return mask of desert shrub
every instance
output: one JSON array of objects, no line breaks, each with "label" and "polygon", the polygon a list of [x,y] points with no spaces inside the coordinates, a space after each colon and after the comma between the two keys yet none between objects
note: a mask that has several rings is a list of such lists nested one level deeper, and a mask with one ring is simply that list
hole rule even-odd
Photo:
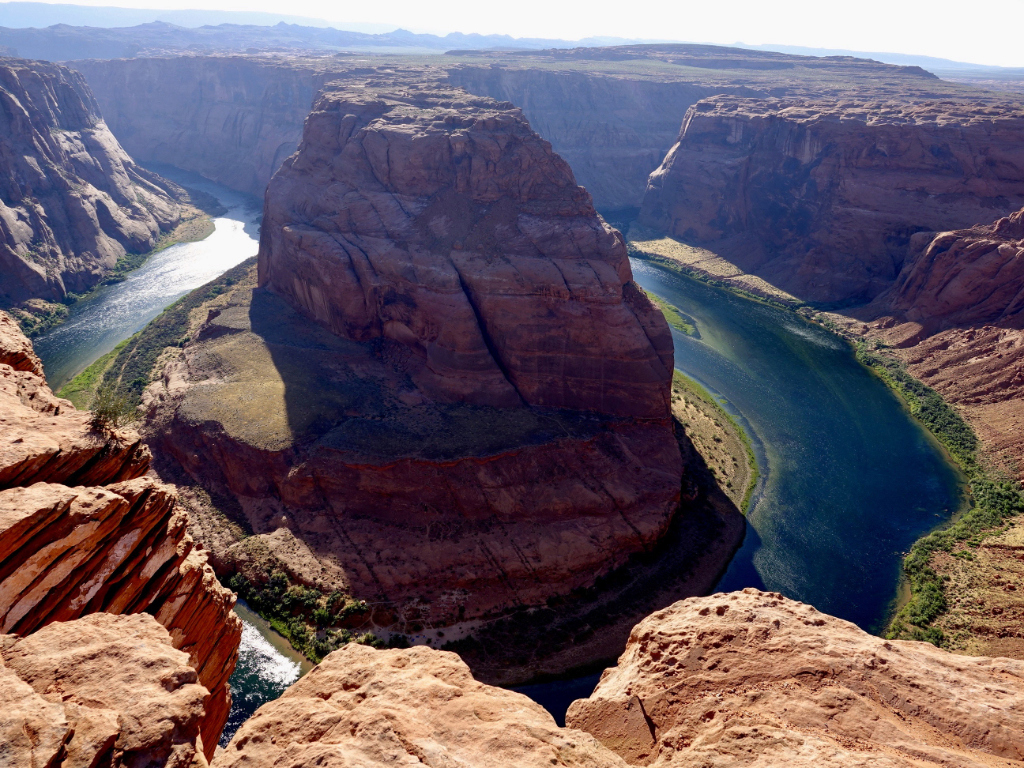
[{"label": "desert shrub", "polygon": [[99,387],[91,407],[92,415],[92,425],[94,429],[115,429],[133,423],[137,416],[137,408],[129,396],[112,385],[106,384]]}]

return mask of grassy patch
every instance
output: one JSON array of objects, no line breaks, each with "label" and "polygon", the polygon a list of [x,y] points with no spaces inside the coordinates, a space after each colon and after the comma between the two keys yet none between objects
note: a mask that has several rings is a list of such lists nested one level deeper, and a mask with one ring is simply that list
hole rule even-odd
[{"label": "grassy patch", "polygon": [[686,318],[673,306],[659,297],[653,294],[647,294],[649,299],[660,309],[668,324],[672,327],[689,336],[695,336],[697,332],[696,326],[690,320],[690,318]]},{"label": "grassy patch", "polygon": [[741,426],[704,387],[694,380],[686,376],[679,371],[675,371],[673,378],[673,391],[684,392],[700,400],[732,427],[743,445],[750,472],[750,476],[744,494],[740,510],[746,515],[751,498],[759,480],[759,469],[757,461],[749,435]]},{"label": "grassy patch", "polygon": [[102,385],[109,385],[124,393],[134,406],[140,403],[143,390],[152,380],[153,369],[161,353],[168,347],[182,346],[186,342],[191,310],[221,294],[244,277],[255,262],[254,256],[173,303],[143,329],[120,346],[112,362],[103,374]]},{"label": "grassy patch", "polygon": [[38,336],[66,321],[69,315],[69,308],[65,303],[51,302],[41,299],[31,299],[20,304],[5,308],[19,325],[23,333],[30,338]]},{"label": "grassy patch", "polygon": [[117,355],[127,344],[127,340],[121,342],[110,352],[99,358],[78,375],[64,385],[56,394],[60,397],[70,400],[77,409],[83,410],[89,408],[95,398],[104,374]]},{"label": "grassy patch", "polygon": [[866,343],[857,344],[856,357],[902,397],[911,412],[936,437],[967,476],[970,488],[970,508],[949,526],[931,533],[918,540],[904,559],[903,570],[911,591],[910,599],[895,615],[886,632],[886,637],[929,641],[941,647],[945,641],[944,632],[933,624],[948,608],[944,581],[931,566],[932,557],[941,551],[968,560],[973,559],[968,549],[978,547],[984,538],[1003,532],[1009,519],[1024,513],[1024,496],[1016,482],[991,476],[977,460],[978,440],[970,425],[935,391],[912,377],[898,361],[873,353]]}]

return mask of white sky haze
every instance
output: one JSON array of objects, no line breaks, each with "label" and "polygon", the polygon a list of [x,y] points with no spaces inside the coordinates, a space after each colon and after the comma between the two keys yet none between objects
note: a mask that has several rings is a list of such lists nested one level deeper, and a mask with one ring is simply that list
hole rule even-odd
[{"label": "white sky haze", "polygon": [[572,39],[593,36],[612,36],[719,43],[776,44],[927,55],[975,63],[1024,67],[1024,49],[1017,35],[1024,25],[1024,0],[981,0],[956,4],[943,0],[861,0],[839,3],[822,0],[715,0],[666,2],[662,0],[592,0],[588,2],[557,0],[386,0],[379,2],[327,2],[320,0],[220,0],[208,4],[192,0],[88,0],[75,4],[149,8],[244,10],[310,16],[329,20],[342,29],[345,22],[379,22],[422,32],[448,33],[452,31]]}]

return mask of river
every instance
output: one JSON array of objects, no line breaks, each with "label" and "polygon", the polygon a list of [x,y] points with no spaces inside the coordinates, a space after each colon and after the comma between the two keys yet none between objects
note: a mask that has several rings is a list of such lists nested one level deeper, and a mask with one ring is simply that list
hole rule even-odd
[{"label": "river", "polygon": [[[747,538],[718,587],[723,591],[752,586],[778,591],[876,632],[882,627],[897,589],[901,556],[917,537],[949,517],[960,502],[960,479],[937,445],[879,380],[857,363],[849,347],[826,331],[792,314],[635,261],[632,265],[637,282],[691,318],[699,333],[691,336],[674,331],[676,367],[720,397],[752,435],[764,478],[749,510]],[[123,282],[103,288],[73,306],[67,323],[34,340],[54,390],[143,326],[172,301],[256,253],[259,208],[254,200],[190,174],[159,168],[178,183],[212,193],[229,209],[206,240],[173,246],[157,254]],[[234,702],[225,739],[262,703],[275,698],[304,671],[302,659],[260,619],[239,606],[244,628],[239,664],[231,680]],[[561,719],[570,700],[589,695],[598,677],[520,688]]]},{"label": "river", "polygon": [[141,329],[175,299],[215,278],[242,261],[257,254],[260,207],[258,200],[208,181],[197,175],[161,166],[158,172],[181,185],[202,190],[215,196],[229,211],[214,219],[215,231],[203,241],[173,245],[155,254],[122,282],[102,287],[71,306],[69,320],[33,340],[36,352],[43,361],[50,386],[55,391],[98,358]]},{"label": "river", "polygon": [[695,337],[674,331],[676,367],[725,400],[751,430],[765,466],[764,481],[749,510],[747,537],[717,588],[722,592],[753,586],[779,592],[877,633],[883,628],[899,583],[902,556],[917,538],[954,514],[961,501],[961,480],[935,440],[906,411],[896,396],[856,360],[849,346],[830,332],[793,314],[633,260],[634,279],[646,290],[659,296],[695,321],[698,333]]}]

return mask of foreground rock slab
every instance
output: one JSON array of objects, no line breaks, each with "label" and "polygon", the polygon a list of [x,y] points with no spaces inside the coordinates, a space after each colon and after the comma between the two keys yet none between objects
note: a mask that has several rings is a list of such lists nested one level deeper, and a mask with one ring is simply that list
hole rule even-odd
[{"label": "foreground rock slab", "polygon": [[71,766],[160,766],[168,768],[198,768],[206,765],[199,730],[209,692],[197,682],[199,676],[188,664],[188,654],[175,649],[167,632],[149,615],[122,616],[99,613],[75,621],[54,623],[28,637],[0,635],[0,764],[14,767]]},{"label": "foreground rock slab", "polygon": [[624,768],[626,763],[587,734],[559,727],[544,709],[523,695],[475,682],[467,666],[454,654],[418,647],[406,650],[377,651],[361,645],[350,645],[329,655],[279,699],[261,707],[211,764],[216,768],[236,768],[340,766],[427,765],[431,766],[544,768],[559,766],[578,768]]},{"label": "foreground rock slab", "polygon": [[94,429],[90,412],[78,411],[68,401],[55,397],[41,375],[41,368],[29,342],[6,314],[0,313],[0,554],[0,632],[34,637],[48,626],[101,612],[113,614],[151,613],[167,631],[174,647],[189,654],[190,663],[211,695],[202,715],[201,733],[212,757],[231,704],[228,680],[236,662],[242,624],[232,611],[235,596],[219,584],[203,552],[197,549],[187,531],[188,516],[176,508],[174,489],[143,475],[149,470],[150,453],[134,431]]},{"label": "foreground rock slab", "polygon": [[954,655],[925,643],[885,640],[869,635],[851,624],[775,594],[751,590],[685,600],[650,616],[635,627],[617,667],[606,671],[593,695],[570,706],[566,724],[590,733],[631,765],[727,767],[803,766],[897,768],[932,766],[1014,766],[1024,761],[1024,662],[998,658],[971,658]]}]

